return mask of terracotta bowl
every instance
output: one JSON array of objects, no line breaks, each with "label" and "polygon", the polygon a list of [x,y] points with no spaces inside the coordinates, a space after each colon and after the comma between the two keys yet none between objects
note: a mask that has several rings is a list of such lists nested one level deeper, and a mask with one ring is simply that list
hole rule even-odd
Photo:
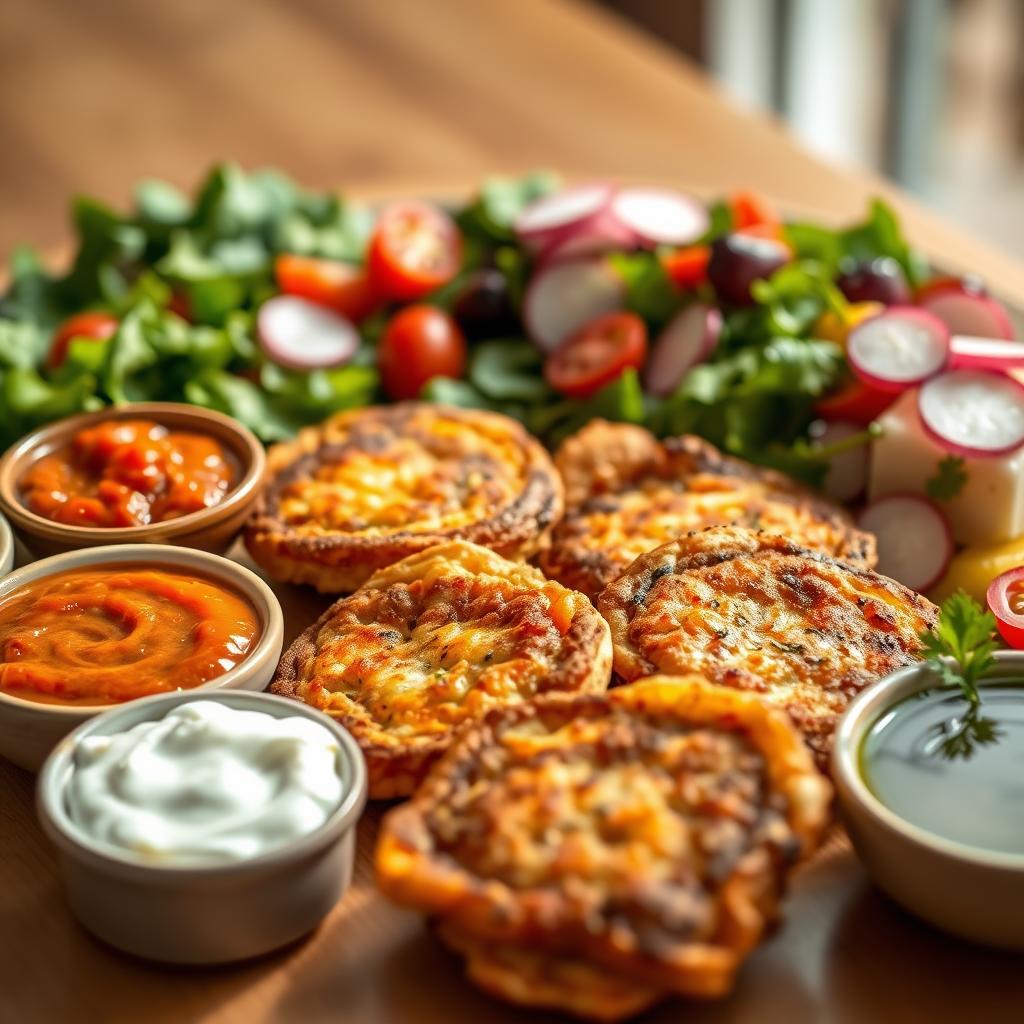
[{"label": "terracotta bowl", "polygon": [[[20,540],[37,558],[86,547],[144,543],[172,544],[216,552],[226,551],[241,528],[261,488],[265,470],[265,454],[262,444],[246,427],[221,413],[184,404],[155,402],[131,404],[67,418],[34,431],[15,443],[0,459],[0,510],[7,518]],[[240,480],[219,505],[163,522],[134,527],[96,528],[57,523],[31,512],[21,500],[20,482],[32,463],[69,443],[76,432],[107,420],[148,419],[172,429],[205,434],[217,440],[234,457]]]}]

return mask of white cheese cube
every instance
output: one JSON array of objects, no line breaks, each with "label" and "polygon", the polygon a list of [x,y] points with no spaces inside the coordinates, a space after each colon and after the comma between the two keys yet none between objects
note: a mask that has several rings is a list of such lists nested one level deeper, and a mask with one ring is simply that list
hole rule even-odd
[{"label": "white cheese cube", "polygon": [[[1005,541],[1024,534],[1024,452],[1024,447],[1008,455],[966,459],[967,482],[954,498],[938,503],[946,515],[956,541],[962,544],[978,544]],[[878,419],[885,433],[873,443],[868,490],[870,499],[901,492],[926,493],[925,483],[935,474],[939,462],[950,454],[924,431],[918,413],[916,388],[906,392]]]}]

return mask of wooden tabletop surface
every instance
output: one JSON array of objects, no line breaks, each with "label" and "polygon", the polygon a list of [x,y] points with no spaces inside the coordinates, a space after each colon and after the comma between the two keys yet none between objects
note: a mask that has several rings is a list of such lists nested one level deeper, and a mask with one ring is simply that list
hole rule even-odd
[{"label": "wooden tabletop surface", "polygon": [[[0,169],[0,257],[20,240],[51,248],[65,240],[66,197],[78,190],[125,203],[136,179],[155,175],[190,186],[214,160],[231,157],[248,166],[277,165],[313,186],[347,185],[363,191],[452,191],[489,172],[553,166],[572,176],[614,176],[682,183],[708,193],[753,186],[786,206],[850,218],[877,192],[896,201],[912,239],[948,265],[981,272],[997,290],[1024,305],[1024,268],[920,207],[869,174],[827,167],[801,151],[774,122],[738,113],[691,66],[608,15],[566,0],[387,0],[288,0],[185,0],[151,4],[122,0],[9,0],[0,7],[0,136],[5,143]],[[311,940],[251,965],[204,971],[170,970],[112,953],[78,929],[61,899],[55,860],[34,822],[31,777],[0,761],[0,1024],[79,1020],[177,1022],[343,1021],[352,1024],[524,1019],[463,984],[457,963],[432,942],[417,915],[387,907],[374,890],[368,866],[376,824],[373,813],[362,824],[356,886]],[[905,915],[873,890],[847,846],[839,841],[797,878],[783,929],[746,966],[736,993],[723,1003],[684,1007],[673,1003],[643,1019],[711,1024],[776,1021],[850,1024],[895,1016],[906,1022],[1021,1020],[1021,960],[946,939]],[[292,633],[310,621],[321,601],[291,589],[284,595]]]}]

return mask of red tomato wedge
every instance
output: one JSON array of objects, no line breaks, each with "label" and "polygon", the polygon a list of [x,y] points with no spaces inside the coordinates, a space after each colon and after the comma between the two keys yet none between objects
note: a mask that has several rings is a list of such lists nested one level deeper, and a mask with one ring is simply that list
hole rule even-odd
[{"label": "red tomato wedge", "polygon": [[47,359],[48,368],[55,369],[64,364],[71,341],[76,338],[83,338],[100,341],[111,337],[118,328],[119,322],[117,318],[109,313],[101,311],[88,311],[70,316],[56,329]]},{"label": "red tomato wedge", "polygon": [[458,378],[463,375],[466,363],[466,342],[453,318],[436,307],[428,305],[414,305],[399,311],[387,324],[378,346],[377,357],[383,388],[393,401],[417,398],[425,384],[435,376]]},{"label": "red tomato wedge", "polygon": [[544,367],[544,377],[555,390],[569,398],[586,398],[619,377],[627,368],[641,369],[645,360],[647,351],[647,331],[643,320],[630,312],[617,312],[602,316],[585,325],[573,336],[548,357]]},{"label": "red tomato wedge", "polygon": [[276,281],[284,294],[298,296],[341,313],[354,322],[358,322],[373,311],[376,304],[367,273],[361,268],[344,262],[290,254],[281,254],[275,259],[274,269]]},{"label": "red tomato wedge", "polygon": [[367,262],[371,282],[377,294],[394,301],[416,301],[450,281],[459,270],[462,254],[462,240],[458,227],[450,217],[439,208],[425,203],[409,202],[391,205],[382,212],[370,241]]},{"label": "red tomato wedge", "polygon": [[854,378],[834,392],[817,400],[814,405],[814,412],[825,421],[847,421],[861,425],[869,424],[880,416],[900,396],[895,393],[878,391],[869,387],[858,378]]},{"label": "red tomato wedge", "polygon": [[1016,649],[1024,648],[1024,565],[1001,574],[992,581],[987,590],[987,604],[995,617],[1000,634],[1008,645]]},{"label": "red tomato wedge", "polygon": [[661,257],[661,263],[667,275],[674,285],[681,290],[692,290],[707,281],[707,269],[711,254],[710,245],[697,245],[675,250]]}]

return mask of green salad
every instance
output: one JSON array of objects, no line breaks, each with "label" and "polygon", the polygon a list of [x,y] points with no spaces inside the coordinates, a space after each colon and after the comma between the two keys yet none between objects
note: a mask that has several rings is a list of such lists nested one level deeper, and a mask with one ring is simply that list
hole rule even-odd
[{"label": "green salad", "polygon": [[49,420],[117,403],[158,400],[188,402],[229,413],[270,443],[340,410],[411,397],[502,411],[553,445],[593,416],[644,424],[660,435],[695,432],[734,454],[815,480],[827,463],[807,435],[817,407],[838,395],[857,404],[843,352],[843,329],[864,303],[922,284],[927,267],[907,245],[892,210],[876,199],[863,222],[841,230],[810,223],[783,223],[752,196],[731,197],[708,207],[673,193],[637,189],[628,203],[609,185],[564,189],[552,174],[488,179],[465,205],[445,208],[416,200],[372,209],[330,193],[309,192],[274,170],[248,172],[226,163],[213,169],[192,198],[159,180],[140,183],[132,210],[120,213],[93,199],[77,198],[71,207],[78,247],[70,266],[55,274],[30,247],[18,248],[11,257],[8,289],[0,304],[0,446]]}]

